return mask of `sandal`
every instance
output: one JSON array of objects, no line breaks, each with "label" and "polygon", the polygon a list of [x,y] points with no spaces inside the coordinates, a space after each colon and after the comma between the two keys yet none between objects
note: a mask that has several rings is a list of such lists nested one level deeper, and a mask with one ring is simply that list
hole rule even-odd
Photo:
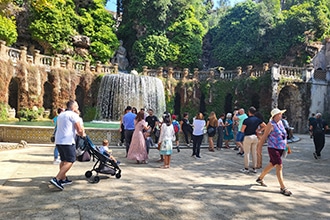
[{"label": "sandal", "polygon": [[170,167],[166,165],[163,165],[159,168],[164,169],[168,169]]},{"label": "sandal", "polygon": [[282,188],[284,189],[280,188],[280,193],[286,196],[291,196],[292,194],[293,193],[286,188]]},{"label": "sandal", "polygon": [[263,179],[257,178],[256,182],[260,184],[262,186],[267,187],[267,186],[264,181]]}]

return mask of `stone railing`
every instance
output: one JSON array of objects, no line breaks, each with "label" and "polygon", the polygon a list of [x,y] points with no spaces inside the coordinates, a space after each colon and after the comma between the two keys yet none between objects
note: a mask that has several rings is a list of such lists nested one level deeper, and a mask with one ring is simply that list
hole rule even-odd
[{"label": "stone railing", "polygon": [[[73,60],[69,57],[61,55],[50,56],[42,55],[39,50],[34,50],[32,55],[27,54],[27,48],[23,46],[19,49],[7,47],[5,41],[0,41],[0,59],[11,60],[15,66],[18,61],[26,62],[31,64],[45,66],[46,71],[50,71],[52,67],[71,69],[79,73],[83,71],[89,71],[101,74],[111,74],[118,73],[118,64],[106,65],[98,61],[95,66],[92,66],[88,60],[82,62]],[[222,67],[218,67],[212,68],[206,71],[195,68],[190,73],[188,67],[181,70],[174,69],[170,67],[166,68],[160,67],[157,69],[150,69],[146,66],[144,66],[141,74],[143,75],[157,77],[172,77],[177,80],[190,79],[195,79],[202,81],[210,79],[221,80],[232,80],[238,77],[259,77],[268,72],[269,72],[269,63],[264,63],[262,68],[255,68],[251,65],[247,66],[244,71],[242,67],[238,67],[234,70],[226,70]],[[273,79],[286,78],[290,78],[298,80],[307,81],[314,77],[314,70],[312,66],[305,68],[282,66],[275,64],[272,68]]]}]

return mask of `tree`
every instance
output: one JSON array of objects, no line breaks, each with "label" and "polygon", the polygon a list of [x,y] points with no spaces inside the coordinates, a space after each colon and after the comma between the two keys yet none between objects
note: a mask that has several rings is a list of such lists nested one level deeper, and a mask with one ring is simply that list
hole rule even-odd
[{"label": "tree", "polygon": [[37,41],[44,49],[46,54],[51,54],[63,51],[65,49],[71,46],[71,37],[77,32],[75,31],[77,20],[76,15],[74,10],[75,4],[70,0],[65,1],[61,0],[56,0],[50,1],[41,0],[31,3],[32,10],[31,23],[29,27],[33,39]]},{"label": "tree", "polygon": [[6,11],[6,7],[13,1],[9,0],[3,0],[0,4],[0,40],[6,41],[7,45],[11,45],[16,42],[18,35],[16,28],[16,24],[15,19],[7,9]]},{"label": "tree", "polygon": [[229,13],[221,19],[218,25],[213,32],[214,34],[212,44],[214,48],[212,52],[214,57],[218,60],[219,65],[231,68],[235,68],[240,65],[247,65],[255,63],[259,63],[262,59],[262,38],[273,25],[274,21],[273,15],[268,12],[266,7],[262,4],[258,4],[251,1],[247,1],[242,3],[237,4],[227,12]]}]

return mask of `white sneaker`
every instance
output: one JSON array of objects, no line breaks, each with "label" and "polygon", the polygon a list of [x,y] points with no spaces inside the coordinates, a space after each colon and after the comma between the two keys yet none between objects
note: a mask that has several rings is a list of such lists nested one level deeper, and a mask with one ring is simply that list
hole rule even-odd
[{"label": "white sneaker", "polygon": [[249,173],[249,169],[242,168],[240,171],[243,173],[249,174],[247,173]]},{"label": "white sneaker", "polygon": [[255,175],[257,173],[257,169],[253,169],[252,171]]},{"label": "white sneaker", "polygon": [[61,160],[59,159],[57,159],[53,161],[53,165],[54,163],[56,165],[61,163]]}]

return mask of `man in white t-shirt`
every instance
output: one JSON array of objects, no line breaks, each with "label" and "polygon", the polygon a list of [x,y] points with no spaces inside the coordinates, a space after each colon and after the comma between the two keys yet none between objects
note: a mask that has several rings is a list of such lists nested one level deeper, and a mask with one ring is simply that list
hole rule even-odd
[{"label": "man in white t-shirt", "polygon": [[57,119],[57,129],[55,135],[55,143],[58,150],[60,154],[61,162],[59,166],[60,170],[56,176],[49,181],[49,182],[61,190],[64,189],[63,185],[67,185],[73,182],[67,178],[66,174],[71,168],[76,159],[75,137],[77,133],[77,135],[82,136],[84,135],[83,128],[81,124],[81,120],[79,116],[76,112],[78,111],[79,107],[77,101],[69,101],[67,104],[67,110],[59,115]]}]

